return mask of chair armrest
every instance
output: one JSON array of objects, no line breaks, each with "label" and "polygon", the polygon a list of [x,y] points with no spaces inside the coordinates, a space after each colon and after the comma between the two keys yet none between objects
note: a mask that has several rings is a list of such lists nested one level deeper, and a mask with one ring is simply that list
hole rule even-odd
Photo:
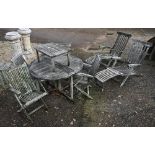
[{"label": "chair armrest", "polygon": [[103,50],[106,49],[111,49],[111,47],[110,46],[100,45],[99,44],[99,48]]},{"label": "chair armrest", "polygon": [[83,63],[83,67],[89,68],[93,66],[87,63]]},{"label": "chair armrest", "polygon": [[128,64],[128,67],[131,68],[137,67],[141,65],[142,64]]},{"label": "chair armrest", "polygon": [[22,93],[21,92],[13,88],[10,88],[10,92],[11,91],[16,94],[18,95]]},{"label": "chair armrest", "polygon": [[94,78],[94,76],[92,76],[92,75],[80,72],[75,75],[79,76],[83,76],[91,78]]},{"label": "chair armrest", "polygon": [[110,58],[117,60],[121,60],[122,58],[117,56],[113,56]]},{"label": "chair armrest", "polygon": [[39,83],[41,87],[44,91],[45,92],[47,93],[47,91],[43,85],[42,82],[39,82]]}]

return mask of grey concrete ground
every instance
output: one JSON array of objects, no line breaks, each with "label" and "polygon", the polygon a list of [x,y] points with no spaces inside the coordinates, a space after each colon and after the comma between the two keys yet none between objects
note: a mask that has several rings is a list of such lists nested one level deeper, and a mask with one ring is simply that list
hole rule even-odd
[{"label": "grey concrete ground", "polygon": [[[120,88],[118,83],[112,80],[109,81],[104,84],[103,90],[99,87],[92,83],[93,88],[91,89],[91,93],[94,99],[95,100],[90,100],[79,94],[76,99],[74,104],[69,101],[63,96],[57,92],[53,89],[50,93],[45,99],[46,102],[49,108],[47,113],[43,109],[35,113],[32,117],[34,123],[32,124],[25,119],[22,115],[17,113],[18,105],[16,101],[11,93],[7,91],[1,90],[0,95],[0,126],[155,126],[155,62],[151,61],[145,60],[143,65],[140,70],[143,76],[130,78],[124,86],[123,88]],[[73,52],[72,54],[80,57],[84,59],[90,55],[94,54],[93,51],[89,51],[88,48],[97,46],[103,42],[107,45],[112,45],[116,37],[116,32],[119,31],[127,32],[132,34],[134,38],[140,39],[146,41],[155,36],[155,29],[32,29],[33,31],[31,40],[36,43],[43,42],[72,42]],[[4,33],[8,31],[8,29],[0,29],[0,37],[2,41],[3,39]],[[1,42],[0,44],[4,51],[6,46]],[[2,49],[0,54],[2,55]]]}]

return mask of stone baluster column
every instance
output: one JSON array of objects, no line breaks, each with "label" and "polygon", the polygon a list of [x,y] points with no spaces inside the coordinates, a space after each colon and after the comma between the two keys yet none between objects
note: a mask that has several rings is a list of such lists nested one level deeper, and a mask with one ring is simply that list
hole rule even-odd
[{"label": "stone baluster column", "polygon": [[30,37],[31,33],[31,29],[27,28],[21,28],[17,30],[19,31],[18,32],[21,36],[22,42],[24,53],[25,58],[27,63],[30,64],[35,58],[36,60],[36,55],[31,46]]},{"label": "stone baluster column", "polygon": [[20,40],[21,39],[21,35],[17,32],[11,31],[13,32],[10,32],[6,33],[5,38],[10,44],[11,46],[12,51],[9,52],[11,52],[10,56],[11,54],[11,58],[9,59],[12,59],[17,56],[23,54]]}]

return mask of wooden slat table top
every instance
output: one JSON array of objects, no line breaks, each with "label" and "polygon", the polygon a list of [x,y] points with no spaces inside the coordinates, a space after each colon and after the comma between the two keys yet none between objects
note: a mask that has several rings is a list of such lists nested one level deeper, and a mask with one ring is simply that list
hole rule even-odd
[{"label": "wooden slat table top", "polygon": [[41,57],[41,59],[39,63],[37,60],[32,63],[29,69],[30,69],[30,72],[33,77],[44,80],[57,80],[69,78],[71,76],[75,74],[81,70],[82,70],[83,66],[83,61],[80,59],[76,57],[70,56],[70,64],[69,66],[65,65],[67,64],[67,60],[66,56],[63,55],[58,57],[52,58],[55,62],[55,71],[52,70],[52,68],[51,59],[46,56],[47,57]]},{"label": "wooden slat table top", "polygon": [[48,43],[46,44],[41,44],[34,47],[37,51],[42,53],[50,57],[55,57],[63,54],[67,54],[70,49],[71,44],[64,44],[52,43]]}]

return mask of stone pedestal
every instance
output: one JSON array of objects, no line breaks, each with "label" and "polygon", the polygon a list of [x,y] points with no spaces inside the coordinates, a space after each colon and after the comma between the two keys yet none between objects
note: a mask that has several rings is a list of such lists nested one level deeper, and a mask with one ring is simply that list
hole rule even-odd
[{"label": "stone pedestal", "polygon": [[31,29],[27,28],[21,28],[17,30],[19,31],[18,32],[21,36],[21,38],[24,52],[23,50],[23,52],[26,60],[29,65],[35,58],[36,60],[36,55],[31,46],[30,37],[31,33]]},{"label": "stone pedestal", "polygon": [[11,53],[11,55],[10,62],[11,60],[12,59],[18,56],[19,55],[23,54],[20,40],[21,36],[18,32],[15,32],[14,31],[6,33],[5,38],[10,44],[11,46],[12,51],[10,51]]}]

